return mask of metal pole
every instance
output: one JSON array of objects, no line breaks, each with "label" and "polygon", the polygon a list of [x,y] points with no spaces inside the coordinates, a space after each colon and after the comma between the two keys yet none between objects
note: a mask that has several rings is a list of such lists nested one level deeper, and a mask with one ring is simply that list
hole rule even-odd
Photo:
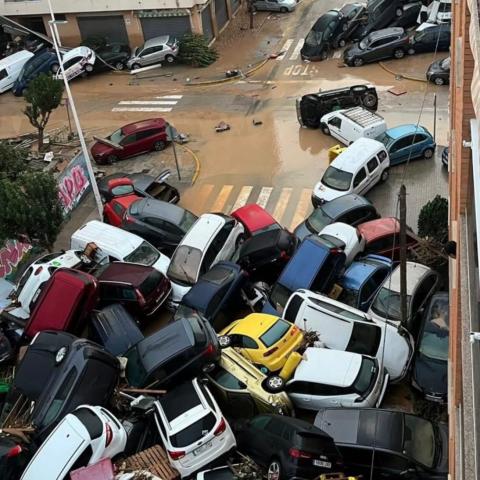
[{"label": "metal pole", "polygon": [[434,117],[433,136],[435,142],[436,140],[436,132],[437,114],[437,97],[435,92],[434,94],[434,99],[433,103],[434,111]]},{"label": "metal pole", "polygon": [[173,132],[173,128],[169,125],[169,134],[172,144],[174,156],[177,172],[178,179],[181,181],[181,177],[180,172],[178,160],[176,150],[176,143]]},{"label": "metal pole", "polygon": [[399,194],[400,234],[400,296],[401,318],[401,325],[407,329],[407,297],[406,260],[407,262],[406,253],[406,189],[405,185],[401,185]]},{"label": "metal pole", "polygon": [[65,99],[65,104],[68,121],[69,127],[69,135],[71,139],[73,135],[72,129],[70,116],[69,107],[68,98]]},{"label": "metal pole", "polygon": [[63,67],[62,58],[60,54],[57,39],[55,34],[55,30],[53,26],[55,21],[51,0],[48,0],[48,4],[51,17],[50,27],[53,39],[54,46],[59,62],[60,70],[64,82],[70,109],[71,110],[76,128],[89,177],[96,203],[100,219],[103,219],[103,205],[91,162],[87,146],[83,134],[71,92],[67,78]]}]

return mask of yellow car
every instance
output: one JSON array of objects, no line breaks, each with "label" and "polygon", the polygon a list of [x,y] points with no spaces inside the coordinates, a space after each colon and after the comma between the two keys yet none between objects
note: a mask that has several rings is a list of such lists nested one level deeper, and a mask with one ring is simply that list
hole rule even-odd
[{"label": "yellow car", "polygon": [[234,322],[220,332],[219,342],[222,347],[229,346],[237,347],[238,351],[254,364],[264,366],[271,372],[277,372],[282,368],[291,353],[299,348],[303,340],[303,333],[292,323],[273,315],[257,313],[253,313],[244,318]]}]

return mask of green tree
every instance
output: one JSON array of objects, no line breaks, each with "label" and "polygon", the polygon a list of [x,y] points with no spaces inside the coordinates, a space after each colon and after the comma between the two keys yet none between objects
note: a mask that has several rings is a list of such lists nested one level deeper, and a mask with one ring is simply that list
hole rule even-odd
[{"label": "green tree", "polygon": [[443,245],[448,239],[448,202],[446,198],[437,195],[434,199],[426,203],[421,210],[418,219],[418,232],[420,237],[431,239]]},{"label": "green tree", "polygon": [[22,149],[14,148],[10,145],[4,142],[0,142],[0,179],[5,178],[15,179],[23,172],[27,169],[26,157],[27,157],[26,151]]},{"label": "green tree", "polygon": [[182,62],[197,67],[205,67],[215,62],[218,57],[218,52],[213,48],[208,46],[208,42],[204,36],[199,34],[185,34],[181,39],[179,43],[179,50],[178,59]]},{"label": "green tree", "polygon": [[30,122],[38,131],[38,148],[41,152],[43,148],[43,134],[51,114],[59,105],[62,99],[64,86],[62,81],[53,79],[50,75],[42,74],[30,82],[25,93],[24,97],[27,103],[24,113],[28,118]]}]

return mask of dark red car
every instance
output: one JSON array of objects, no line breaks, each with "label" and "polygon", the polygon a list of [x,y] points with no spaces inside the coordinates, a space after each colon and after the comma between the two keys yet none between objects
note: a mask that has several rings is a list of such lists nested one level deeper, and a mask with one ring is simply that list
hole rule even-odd
[{"label": "dark red car", "polygon": [[[391,217],[386,217],[362,223],[357,226],[359,234],[364,237],[366,242],[365,246],[364,255],[375,254],[390,258],[393,256],[393,260],[398,261],[400,253],[399,251],[400,247],[399,243],[400,239],[400,224],[397,218]],[[406,236],[407,248],[414,246],[418,243],[412,230],[407,227]]]},{"label": "dark red car", "polygon": [[99,308],[116,303],[122,304],[132,315],[138,317],[149,316],[155,313],[168,297],[171,291],[171,284],[169,279],[160,272],[151,267],[132,263],[114,262],[101,267],[95,274],[99,284]]},{"label": "dark red car", "polygon": [[84,321],[94,308],[98,298],[98,284],[95,277],[85,272],[66,268],[58,268],[53,274],[42,289],[37,301],[24,330],[24,336],[31,338],[41,331],[48,330],[65,331],[76,334],[81,334],[85,325]]},{"label": "dark red car", "polygon": [[268,231],[282,228],[274,218],[263,208],[259,205],[255,204],[248,204],[239,208],[231,213],[231,216],[243,224],[246,233],[250,236],[260,232]]},{"label": "dark red car", "polygon": [[111,164],[119,160],[154,150],[160,151],[166,147],[168,140],[167,128],[168,124],[163,118],[154,118],[152,119],[144,120],[126,125],[115,131],[109,136],[105,138],[99,138],[95,137],[96,141],[91,150],[92,155],[97,164]]}]

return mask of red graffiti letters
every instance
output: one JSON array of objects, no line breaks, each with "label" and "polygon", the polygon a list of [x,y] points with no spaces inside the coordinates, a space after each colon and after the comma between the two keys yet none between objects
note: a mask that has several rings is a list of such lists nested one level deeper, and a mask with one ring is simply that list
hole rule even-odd
[{"label": "red graffiti letters", "polygon": [[32,248],[31,244],[21,242],[14,240],[8,240],[5,245],[0,251],[0,277],[4,277],[12,272],[12,271],[18,264],[26,252]]},{"label": "red graffiti letters", "polygon": [[89,186],[89,181],[80,165],[74,165],[66,176],[61,179],[59,186],[59,196],[64,208],[65,213],[71,210],[76,206],[76,201],[80,198],[82,194]]}]

